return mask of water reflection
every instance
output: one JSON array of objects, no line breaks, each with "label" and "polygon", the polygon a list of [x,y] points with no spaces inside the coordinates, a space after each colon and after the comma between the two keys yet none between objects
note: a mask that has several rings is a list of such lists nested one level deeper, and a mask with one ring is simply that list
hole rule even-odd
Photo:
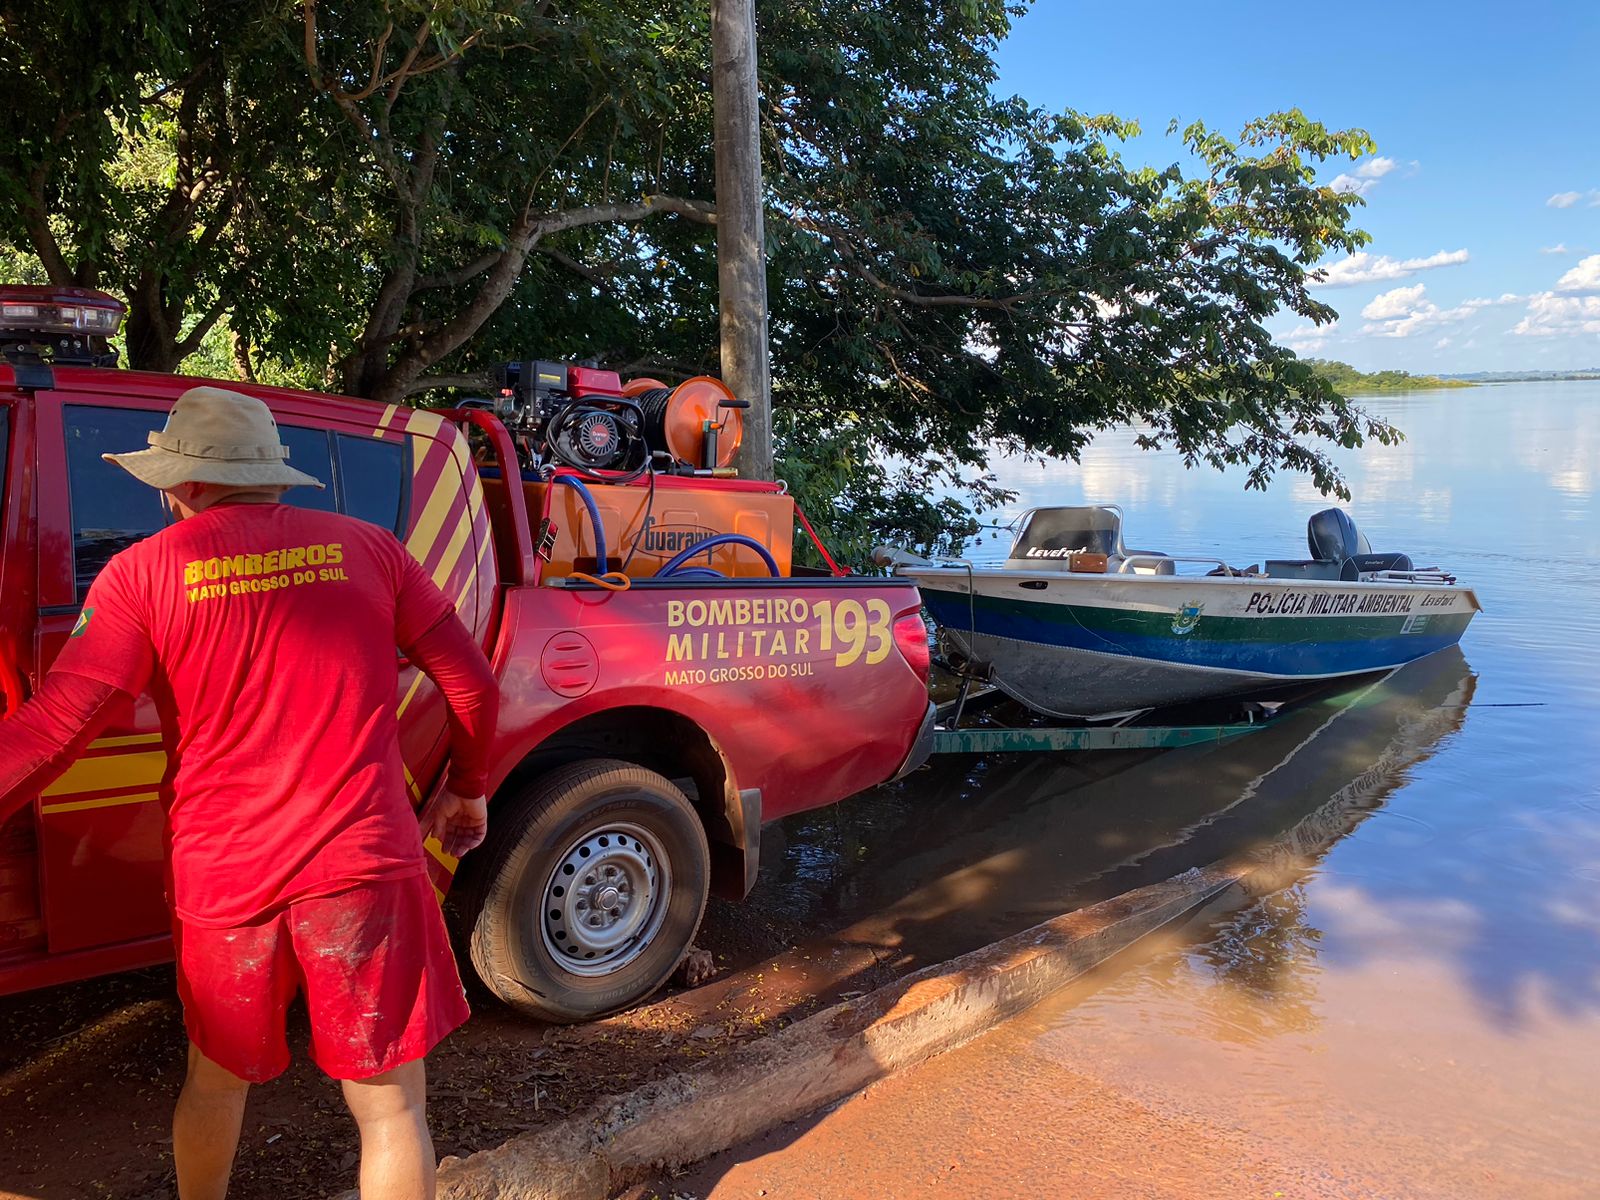
[{"label": "water reflection", "polygon": [[1461,652],[1452,649],[1358,688],[1326,697],[1230,744],[1159,753],[953,757],[897,785],[831,810],[803,815],[769,830],[763,853],[768,867],[751,902],[785,919],[840,931],[837,941],[883,946],[901,963],[937,961],[1012,933],[1067,910],[1209,863],[1248,854],[1262,859],[1281,880],[1290,880],[1374,811],[1411,770],[1460,726],[1476,681]]},{"label": "water reflection", "polygon": [[1307,1028],[1316,1022],[1316,977],[1312,969],[1323,933],[1307,922],[1305,885],[1298,882],[1268,896],[1220,928],[1200,952],[1218,983],[1233,991],[1246,993],[1255,1003],[1240,1004],[1231,1000],[1206,1006],[1212,1037],[1233,1040],[1251,1040]]}]

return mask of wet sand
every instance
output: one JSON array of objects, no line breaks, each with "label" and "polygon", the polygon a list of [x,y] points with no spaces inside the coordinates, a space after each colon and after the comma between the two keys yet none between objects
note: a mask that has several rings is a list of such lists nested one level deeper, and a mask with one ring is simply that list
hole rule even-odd
[{"label": "wet sand", "polygon": [[[1264,1050],[1262,1023],[1281,1021],[1268,1003],[1176,981],[1193,951],[1172,951],[1085,996],[1083,989],[960,1050],[874,1086],[810,1122],[786,1127],[689,1170],[622,1193],[626,1200],[715,1200],[1045,1196],[1182,1200],[1197,1196],[1564,1200],[1592,1197],[1600,1174],[1588,1096],[1548,1095],[1537,1119],[1518,1108],[1548,1075],[1562,1039],[1557,1028],[1535,1049],[1517,1041],[1486,1055],[1475,1019],[1442,1004],[1437,1034],[1396,1054],[1388,1031],[1355,1023]],[[1343,981],[1334,1000],[1384,996],[1382,981],[1360,972]],[[1441,983],[1421,976],[1402,980],[1407,989]],[[1481,1047],[1472,1062],[1458,1057],[1461,1043]],[[1563,1109],[1574,1119],[1550,1124],[1549,1112]]]}]

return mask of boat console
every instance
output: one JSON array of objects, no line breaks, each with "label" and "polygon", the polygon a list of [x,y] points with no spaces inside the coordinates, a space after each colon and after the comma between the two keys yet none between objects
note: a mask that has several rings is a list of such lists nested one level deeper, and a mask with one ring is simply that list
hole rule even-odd
[{"label": "boat console", "polygon": [[1122,540],[1122,511],[1114,505],[1091,506],[1038,508],[1025,515],[1023,524],[1004,567],[1010,569],[1031,571],[1048,570],[1096,573],[1118,571],[1125,559],[1138,559],[1126,573],[1174,575],[1176,565],[1164,552],[1127,549]]}]

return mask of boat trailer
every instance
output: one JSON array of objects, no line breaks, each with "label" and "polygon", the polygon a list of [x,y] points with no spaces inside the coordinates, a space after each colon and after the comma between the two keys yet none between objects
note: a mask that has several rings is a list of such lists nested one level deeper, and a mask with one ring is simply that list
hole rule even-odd
[{"label": "boat trailer", "polygon": [[1136,723],[1143,714],[1132,714],[1122,722],[1062,724],[1002,725],[989,724],[963,725],[964,717],[1002,694],[997,687],[985,687],[973,695],[970,678],[964,678],[959,697],[938,707],[933,754],[970,754],[1036,752],[1071,752],[1177,748],[1221,742],[1261,730],[1271,723],[1281,705],[1254,703],[1241,706],[1238,719],[1220,723],[1193,723],[1150,725]]}]

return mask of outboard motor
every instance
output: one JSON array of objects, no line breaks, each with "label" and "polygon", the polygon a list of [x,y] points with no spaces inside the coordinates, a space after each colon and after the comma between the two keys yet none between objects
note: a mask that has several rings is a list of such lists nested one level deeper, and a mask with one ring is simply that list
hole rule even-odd
[{"label": "outboard motor", "polygon": [[1358,529],[1350,516],[1341,509],[1333,508],[1314,514],[1308,521],[1308,544],[1312,560],[1320,562],[1334,562],[1342,564],[1345,560],[1371,554],[1371,548],[1367,538]]}]

